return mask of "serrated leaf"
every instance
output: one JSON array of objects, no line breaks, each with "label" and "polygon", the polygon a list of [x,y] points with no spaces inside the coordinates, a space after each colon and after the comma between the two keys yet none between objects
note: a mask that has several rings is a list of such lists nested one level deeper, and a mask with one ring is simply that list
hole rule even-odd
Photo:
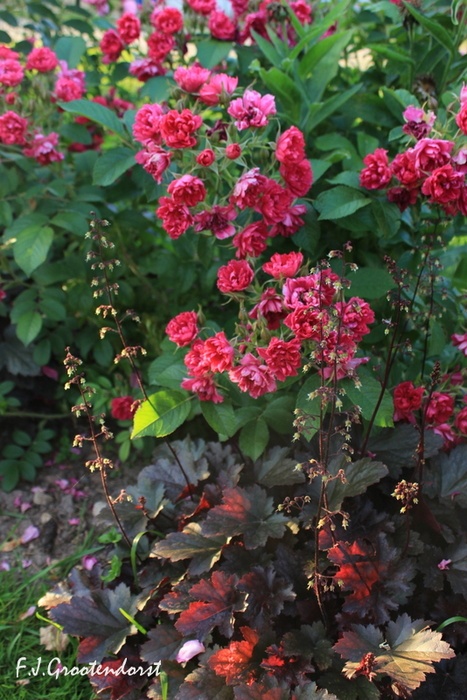
[{"label": "serrated leaf", "polygon": [[97,123],[124,138],[126,137],[126,131],[123,125],[114,112],[101,104],[83,99],[66,102],[61,102],[57,103],[60,108],[67,112],[86,117],[92,121]]},{"label": "serrated leaf", "polygon": [[221,534],[217,536],[207,536],[202,533],[201,526],[197,523],[191,522],[181,532],[171,533],[164,539],[156,543],[151,552],[150,557],[166,558],[173,562],[187,559],[191,559],[188,569],[191,575],[200,575],[211,569],[221,556],[222,549],[228,542],[230,538]]},{"label": "serrated leaf", "polygon": [[54,46],[54,50],[60,60],[65,60],[69,68],[73,69],[77,67],[82,57],[86,51],[86,43],[82,37],[78,36],[60,36]]},{"label": "serrated leaf", "polygon": [[249,457],[254,461],[262,454],[268,443],[269,439],[269,431],[266,422],[262,418],[248,423],[241,429],[239,439],[239,446],[242,453]]},{"label": "serrated leaf", "polygon": [[36,311],[32,310],[24,313],[18,318],[16,329],[17,336],[25,346],[28,346],[38,335],[42,328],[42,315]]},{"label": "serrated leaf", "polygon": [[384,269],[373,267],[362,267],[350,275],[351,289],[351,295],[361,297],[364,299],[376,299],[385,296],[390,289],[394,288],[395,282],[389,273]]},{"label": "serrated leaf", "polygon": [[463,444],[456,447],[448,453],[440,453],[433,462],[431,468],[437,471],[440,481],[439,488],[437,492],[438,497],[444,500],[450,504],[454,502],[463,508],[467,507],[467,445]]},{"label": "serrated leaf", "polygon": [[222,504],[211,509],[202,527],[203,534],[218,537],[223,534],[229,538],[242,535],[246,549],[253,549],[264,546],[269,537],[279,538],[283,535],[286,519],[279,513],[274,512],[274,508],[272,498],[268,497],[265,491],[255,484],[247,489],[242,489],[238,487],[225,490]]},{"label": "serrated leaf", "polygon": [[114,590],[106,589],[95,591],[86,595],[74,595],[68,603],[59,604],[50,611],[50,617],[64,627],[64,631],[69,634],[86,638],[86,645],[80,648],[79,660],[84,663],[99,659],[106,655],[117,653],[123,645],[127,637],[136,632],[136,628],[120,613],[119,608],[123,609],[130,615],[134,616],[137,612],[136,603],[136,597],[132,595],[130,590],[124,583],[120,583]]},{"label": "serrated leaf", "polygon": [[321,689],[317,687],[316,683],[312,682],[306,684],[302,687],[298,688],[294,691],[294,700],[340,700],[337,696],[325,689]]},{"label": "serrated leaf", "polygon": [[97,158],[93,170],[93,184],[97,185],[106,186],[113,184],[120,176],[132,167],[135,166],[134,153],[131,149],[123,147],[109,149]]},{"label": "serrated leaf", "polygon": [[48,226],[40,227],[32,226],[17,233],[15,242],[13,246],[13,252],[15,260],[18,265],[28,276],[46,260],[50,248],[53,240],[53,230]]},{"label": "serrated leaf", "polygon": [[328,482],[327,487],[328,507],[331,512],[337,512],[341,509],[344,498],[351,497],[364,493],[368,487],[378,482],[388,474],[388,469],[383,463],[371,460],[373,459],[366,457],[355,462],[347,464],[341,457],[330,463],[329,470],[331,474],[337,475],[338,469],[343,469],[345,477],[344,481],[339,477],[333,479]]},{"label": "serrated leaf", "polygon": [[144,401],[138,409],[134,417],[133,430],[131,436],[132,439],[145,436],[164,437],[175,431],[186,419],[190,412],[190,408],[191,396],[185,392],[170,390],[166,390],[155,393],[149,396],[147,401]]},{"label": "serrated leaf", "polygon": [[[362,414],[365,419],[370,420],[375,409],[381,393],[381,384],[373,375],[371,371],[364,367],[360,367],[358,371],[358,375],[361,385],[358,389],[352,380],[348,379],[343,381],[342,385],[348,397],[354,405],[359,406]],[[394,409],[392,395],[386,390],[385,390],[374,421],[374,425],[380,427],[392,427]]]},{"label": "serrated leaf", "polygon": [[373,626],[352,625],[352,630],[344,632],[342,637],[333,648],[345,659],[349,659],[344,667],[344,672],[347,677],[353,677],[357,670],[364,655],[371,653],[375,655],[373,670],[378,677],[388,676],[409,691],[417,688],[425,680],[426,674],[434,672],[433,663],[456,656],[448,643],[442,641],[441,634],[430,630],[425,621],[420,620],[412,621],[408,614],[403,614],[394,622],[389,622],[386,628],[386,639],[380,630]]},{"label": "serrated leaf", "polygon": [[236,418],[231,402],[225,401],[219,404],[215,404],[211,402],[200,402],[201,409],[203,416],[212,429],[216,431],[220,435],[228,437],[232,437],[238,429],[238,424]]},{"label": "serrated leaf", "polygon": [[148,641],[143,644],[141,648],[141,658],[148,663],[152,665],[162,660],[175,660],[177,651],[183,641],[183,637],[172,625],[164,624],[159,624],[148,632]]},{"label": "serrated leaf", "polygon": [[163,483],[168,500],[173,502],[177,500],[183,490],[187,488],[187,483],[194,486],[208,478],[210,472],[208,462],[206,458],[207,446],[203,440],[192,440],[188,437],[183,440],[177,440],[170,443],[170,447],[165,444],[160,446],[155,453],[155,463],[145,467],[141,473],[145,480],[149,480],[154,484]]},{"label": "serrated leaf", "polygon": [[411,582],[416,572],[412,561],[402,559],[400,550],[389,546],[387,536],[380,532],[377,538],[357,540],[351,543],[339,541],[328,550],[328,558],[338,569],[335,578],[342,590],[348,592],[343,607],[343,611],[358,617],[368,619],[377,624],[381,624],[389,620],[389,611],[397,610],[399,606],[406,603],[415,588]]},{"label": "serrated leaf", "polygon": [[450,562],[445,573],[450,584],[454,592],[467,597],[467,544],[465,540],[456,543],[447,548],[444,554],[444,558]]},{"label": "serrated leaf", "polygon": [[225,59],[232,49],[231,43],[224,41],[217,41],[212,39],[197,43],[197,58],[201,65],[206,68],[211,69],[218,65],[222,61]]},{"label": "serrated leaf", "polygon": [[320,622],[315,622],[311,625],[302,625],[300,629],[289,632],[283,637],[283,646],[285,654],[289,656],[303,656],[311,658],[314,664],[316,664],[320,670],[324,670],[331,665],[333,653],[332,648],[332,644],[326,635],[326,631],[323,624]]},{"label": "serrated leaf", "polygon": [[[413,468],[416,458],[416,453],[420,437],[418,431],[412,424],[406,423],[397,424],[394,429],[383,429],[377,434],[370,438],[368,445],[370,452],[375,453],[376,457],[388,467],[391,477],[398,478],[402,468]],[[443,438],[430,431],[426,431],[424,444],[425,452],[424,457],[429,458],[437,454],[443,445]]]},{"label": "serrated leaf", "polygon": [[208,663],[209,667],[218,675],[225,677],[227,684],[237,685],[239,682],[251,680],[254,667],[252,660],[254,649],[260,637],[257,632],[247,627],[242,627],[241,632],[244,640],[231,642],[227,648],[218,650],[209,658]]},{"label": "serrated leaf", "polygon": [[176,359],[173,355],[163,354],[151,363],[148,369],[148,380],[151,385],[156,385],[173,389],[179,389],[181,383],[186,376],[187,370],[183,360]]},{"label": "serrated leaf", "polygon": [[276,446],[270,450],[255,464],[254,471],[256,481],[260,484],[267,487],[290,485],[297,483],[302,483],[306,480],[302,471],[295,469],[297,462],[287,457],[290,450]]},{"label": "serrated leaf", "polygon": [[190,588],[189,594],[195,601],[190,604],[188,608],[181,613],[175,625],[176,629],[185,636],[194,635],[200,642],[215,628],[219,629],[220,633],[229,638],[233,636],[234,628],[235,612],[243,612],[247,605],[247,595],[237,589],[238,577],[235,575],[228,575],[221,571],[214,571],[210,580],[202,580]]},{"label": "serrated leaf", "polygon": [[320,214],[318,220],[335,220],[346,217],[371,203],[372,200],[360,191],[343,185],[339,185],[320,194],[315,201],[315,205]]}]

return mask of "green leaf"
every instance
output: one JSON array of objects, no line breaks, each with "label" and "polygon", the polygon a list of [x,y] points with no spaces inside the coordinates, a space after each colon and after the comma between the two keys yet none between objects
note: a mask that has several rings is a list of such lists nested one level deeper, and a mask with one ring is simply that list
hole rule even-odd
[{"label": "green leaf", "polygon": [[254,39],[256,44],[260,49],[264,55],[272,65],[278,69],[281,65],[282,61],[282,57],[280,53],[276,50],[272,43],[260,35],[255,31],[251,29],[251,34]]},{"label": "green leaf", "polygon": [[54,45],[54,50],[60,60],[63,60],[67,62],[69,68],[77,68],[78,65],[82,57],[86,51],[86,44],[83,38],[79,36],[61,36]]},{"label": "green leaf", "polygon": [[211,69],[218,65],[222,61],[226,58],[232,49],[232,43],[225,41],[218,41],[211,39],[197,44],[197,58],[201,65],[206,68]]},{"label": "green leaf", "polygon": [[336,95],[321,103],[313,103],[310,107],[309,113],[303,126],[306,132],[309,133],[318,125],[339,109],[351,99],[360,89],[362,84],[358,84],[353,86],[347,90]]},{"label": "green leaf", "polygon": [[329,190],[322,192],[316,200],[315,205],[320,214],[319,220],[336,220],[350,215],[371,203],[371,199],[367,198],[361,191],[340,185]]},{"label": "green leaf", "polygon": [[393,237],[399,231],[401,218],[401,213],[398,206],[387,201],[377,200],[373,200],[371,206],[371,210],[376,221],[378,229],[376,234],[388,239]]},{"label": "green leaf", "polygon": [[[345,379],[342,383],[342,387],[353,404],[360,407],[362,414],[365,419],[370,420],[381,393],[381,383],[377,381],[368,368],[360,367],[358,371],[358,376],[361,383],[361,388],[357,388],[352,379]],[[390,393],[386,390],[384,394],[375,419],[374,425],[380,427],[393,427],[393,401]]]},{"label": "green leaf", "polygon": [[204,401],[200,403],[202,413],[205,419],[212,429],[216,431],[220,435],[232,437],[238,429],[238,425],[233,407],[230,402],[225,402],[217,404],[208,401]]},{"label": "green leaf", "polygon": [[255,420],[257,421],[247,423],[241,430],[239,438],[239,446],[242,453],[249,457],[254,461],[262,454],[266,447],[269,439],[269,431],[266,422],[261,419]]},{"label": "green leaf", "polygon": [[355,273],[350,274],[349,278],[351,285],[348,295],[361,297],[364,299],[376,299],[385,296],[389,290],[395,286],[395,282],[389,273],[384,269],[373,267],[363,267],[358,269]]},{"label": "green leaf", "polygon": [[395,49],[391,48],[384,44],[369,44],[367,48],[376,53],[380,54],[384,57],[392,60],[398,62],[405,64],[414,64],[414,61],[407,52],[397,51]]},{"label": "green leaf", "polygon": [[42,316],[36,311],[31,310],[21,315],[17,322],[16,331],[17,337],[22,341],[25,346],[28,346],[37,336],[41,330],[42,326]]},{"label": "green leaf", "polygon": [[201,532],[201,526],[197,523],[191,522],[181,532],[171,533],[164,539],[156,543],[151,552],[151,557],[166,558],[172,561],[178,561],[186,559],[191,559],[188,569],[191,575],[199,575],[211,569],[221,556],[222,549],[231,539],[221,533],[217,536],[207,536]]},{"label": "green leaf", "polygon": [[304,482],[306,478],[300,469],[296,470],[297,461],[287,457],[289,449],[275,446],[264,455],[255,465],[254,472],[256,481],[260,484],[267,487],[291,485]]},{"label": "green leaf", "polygon": [[154,360],[148,368],[148,380],[150,385],[160,386],[172,389],[179,389],[182,381],[187,375],[187,368],[182,360],[176,359],[178,355],[170,354],[163,354]]},{"label": "green leaf", "polygon": [[157,76],[148,80],[140,90],[140,97],[148,97],[152,102],[161,103],[167,100],[170,94],[171,89],[175,84],[173,80],[164,76]]},{"label": "green leaf", "polygon": [[123,123],[118,119],[114,112],[100,104],[83,99],[66,102],[61,102],[57,103],[59,107],[65,111],[82,116],[86,117],[92,121],[105,127],[124,138],[127,136]]},{"label": "green leaf", "polygon": [[145,436],[164,437],[175,431],[186,419],[190,412],[190,407],[191,397],[188,393],[174,390],[165,390],[156,393],[150,396],[147,401],[144,401],[138,409],[134,417],[134,423],[131,437],[132,439]]},{"label": "green leaf", "polygon": [[337,512],[341,510],[343,500],[348,497],[352,497],[364,493],[368,487],[378,482],[388,474],[388,469],[383,463],[375,461],[366,457],[355,462],[348,464],[342,459],[337,459],[334,464],[330,463],[329,470],[332,474],[337,474],[338,470],[342,468],[345,474],[345,482],[338,477],[328,481],[327,486],[328,507],[330,511]]},{"label": "green leaf", "polygon": [[290,117],[295,120],[299,117],[301,101],[301,94],[292,78],[282,71],[275,67],[268,70],[260,69],[260,75],[262,80],[265,85],[281,102],[284,108],[290,112]]},{"label": "green leaf", "polygon": [[433,20],[429,18],[418,10],[409,2],[404,1],[403,4],[406,9],[425,30],[435,38],[437,42],[441,45],[453,56],[455,55],[456,49],[451,39],[449,32],[441,25],[439,21]]},{"label": "green leaf", "polygon": [[17,264],[28,276],[45,261],[53,240],[53,230],[49,227],[32,227],[19,232],[13,247],[14,258]]},{"label": "green leaf", "polygon": [[6,229],[3,237],[6,242],[13,238],[15,238],[22,232],[31,229],[38,230],[48,221],[48,217],[43,214],[35,213],[28,213],[15,219],[11,225]]},{"label": "green leaf", "polygon": [[103,153],[96,161],[93,170],[93,185],[109,186],[119,177],[128,170],[135,165],[134,153],[131,149],[123,147],[117,147],[109,150]]}]

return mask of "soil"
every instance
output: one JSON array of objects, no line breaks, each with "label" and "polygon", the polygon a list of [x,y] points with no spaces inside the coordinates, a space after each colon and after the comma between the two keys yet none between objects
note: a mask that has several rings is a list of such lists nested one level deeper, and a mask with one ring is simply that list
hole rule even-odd
[{"label": "soil", "polygon": [[[41,469],[33,484],[23,482],[14,490],[8,493],[0,490],[0,570],[11,569],[24,570],[24,575],[30,576],[82,549],[89,532],[94,529],[95,535],[88,546],[92,547],[97,544],[96,517],[102,508],[107,508],[99,472],[89,473],[81,462],[63,465],[49,464]],[[108,484],[112,496],[117,496],[123,487],[132,482],[132,477],[122,468],[109,475]],[[27,542],[28,535],[33,537]]]}]

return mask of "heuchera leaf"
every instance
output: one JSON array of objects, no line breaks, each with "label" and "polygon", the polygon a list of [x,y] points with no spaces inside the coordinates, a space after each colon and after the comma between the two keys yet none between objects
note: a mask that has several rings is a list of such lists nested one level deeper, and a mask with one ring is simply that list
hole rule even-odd
[{"label": "heuchera leaf", "polygon": [[217,651],[209,658],[208,663],[209,667],[218,675],[225,677],[225,681],[228,685],[232,685],[250,681],[253,677],[253,670],[257,664],[252,664],[252,658],[255,647],[259,639],[258,633],[254,630],[248,627],[242,627],[241,632],[243,636],[243,640],[230,642],[228,647]]},{"label": "heuchera leaf", "polygon": [[305,482],[305,476],[301,470],[296,470],[296,461],[287,457],[288,449],[275,446],[264,455],[255,465],[255,477],[259,484],[268,487],[290,485]]},{"label": "heuchera leaf", "polygon": [[223,547],[230,539],[222,534],[211,536],[204,535],[199,524],[193,522],[185,526],[182,532],[169,534],[166,538],[156,543],[151,552],[151,556],[168,559],[172,561],[179,561],[185,559],[191,559],[188,569],[191,575],[199,575],[211,569],[220,556]]},{"label": "heuchera leaf", "polygon": [[283,648],[287,655],[296,656],[305,656],[312,659],[314,664],[321,670],[327,669],[332,664],[332,644],[326,636],[326,631],[322,622],[318,621],[310,625],[302,625],[299,630],[288,632],[283,639]]},{"label": "heuchera leaf", "polygon": [[251,683],[253,684],[237,686],[234,689],[234,694],[235,700],[289,700],[290,695],[288,690],[278,687],[268,688],[265,683]]},{"label": "heuchera leaf", "polygon": [[292,693],[291,700],[339,700],[337,696],[325,689],[321,689],[316,686],[317,683],[311,682],[297,689]]},{"label": "heuchera leaf", "polygon": [[180,494],[187,486],[187,481],[194,486],[209,476],[208,462],[205,456],[206,452],[206,443],[202,440],[193,440],[186,438],[185,440],[171,442],[172,452],[166,445],[162,445],[155,453],[155,463],[144,468],[143,472],[145,479],[150,479],[154,484],[163,482],[167,498],[172,502],[176,501]]},{"label": "heuchera leaf", "polygon": [[441,634],[428,629],[426,622],[421,620],[412,621],[408,614],[403,614],[394,622],[387,623],[386,639],[380,630],[373,626],[353,625],[351,630],[344,632],[342,637],[333,648],[343,658],[348,660],[344,667],[344,673],[349,678],[359,674],[363,657],[370,653],[374,655],[372,670],[378,677],[388,676],[401,687],[409,691],[415,689],[425,680],[426,674],[434,672],[433,663],[455,657],[454,652],[448,644],[442,640]]},{"label": "heuchera leaf", "polygon": [[150,664],[156,664],[159,660],[163,661],[168,659],[175,660],[177,652],[184,640],[182,636],[172,625],[166,624],[160,624],[148,632],[148,641],[143,644],[141,648],[141,658]]},{"label": "heuchera leaf", "polygon": [[273,501],[260,486],[255,485],[246,489],[238,487],[225,490],[223,503],[209,511],[207,518],[202,527],[203,534],[210,536],[219,536],[223,533],[228,537],[243,536],[245,547],[251,549],[264,546],[269,537],[279,538],[283,535],[286,519],[280,513],[274,513]]},{"label": "heuchera leaf", "polygon": [[328,551],[328,557],[339,569],[335,576],[344,591],[351,591],[344,601],[343,612],[352,613],[360,618],[366,618],[379,625],[389,619],[389,611],[394,610],[406,602],[413,589],[411,582],[415,574],[415,569],[411,561],[403,560],[398,549],[390,547],[385,534],[381,532],[375,541],[365,540],[356,540],[351,543],[339,542]]},{"label": "heuchera leaf", "polygon": [[180,687],[174,699],[175,700],[233,700],[234,697],[232,688],[226,685],[223,677],[218,675],[208,667],[204,665],[201,665],[185,677],[185,681]]},{"label": "heuchera leaf", "polygon": [[145,669],[138,656],[127,657],[113,660],[105,661],[99,666],[95,667],[100,671],[89,675],[89,679],[96,693],[100,694],[105,690],[110,691],[110,695],[106,695],[112,700],[138,700],[141,696],[141,689],[147,682],[147,676],[140,673],[133,675],[125,674],[125,671],[131,667]]},{"label": "heuchera leaf", "polygon": [[192,598],[196,599],[187,609],[181,613],[175,625],[178,631],[187,636],[193,635],[201,642],[216,626],[223,635],[229,638],[233,635],[234,612],[244,611],[246,607],[246,601],[247,595],[237,589],[238,577],[234,575],[228,575],[221,571],[217,571],[212,574],[210,581],[203,580],[192,586],[189,592]]},{"label": "heuchera leaf", "polygon": [[128,635],[136,633],[136,628],[119,612],[119,607],[131,615],[135,615],[137,611],[136,604],[136,596],[132,595],[130,590],[124,583],[120,583],[114,590],[105,589],[92,592],[90,596],[82,596],[74,595],[69,602],[61,604],[52,609],[49,614],[52,619],[62,625],[65,633],[86,638],[87,644],[79,647],[79,661],[84,663],[102,659],[107,654],[115,654],[120,650]]},{"label": "heuchera leaf", "polygon": [[327,490],[328,504],[328,509],[333,512],[337,512],[341,509],[344,498],[358,495],[365,492],[368,487],[380,481],[389,472],[383,463],[374,461],[370,458],[366,457],[355,462],[348,464],[343,459],[338,459],[330,463],[328,468],[331,474],[337,475],[339,469],[343,469],[345,476],[345,482],[339,477],[328,482]]},{"label": "heuchera leaf", "polygon": [[238,590],[245,592],[248,596],[248,606],[244,614],[248,622],[257,629],[261,629],[270,618],[280,614],[284,607],[284,603],[293,601],[296,596],[292,589],[292,586],[277,576],[272,566],[265,567],[256,566],[249,572],[243,575],[237,586]]}]

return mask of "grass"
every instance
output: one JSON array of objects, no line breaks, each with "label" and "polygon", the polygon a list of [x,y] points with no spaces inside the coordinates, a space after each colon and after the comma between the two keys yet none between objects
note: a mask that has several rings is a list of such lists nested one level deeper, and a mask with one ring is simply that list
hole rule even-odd
[{"label": "grass", "polygon": [[[20,568],[0,573],[0,700],[64,700],[96,700],[97,696],[93,692],[86,676],[60,676],[50,675],[56,667],[56,659],[59,658],[63,666],[83,668],[76,661],[77,641],[73,638],[64,651],[48,651],[39,642],[39,629],[47,624],[33,615],[21,620],[21,616],[32,606],[36,605],[39,598],[53,586],[53,581],[62,579],[81,558],[91,550],[91,532],[81,549],[71,556],[31,576]],[[17,672],[17,665],[22,656],[24,667]],[[36,677],[32,671],[38,667],[39,671]],[[49,673],[47,667],[51,664]]]}]

